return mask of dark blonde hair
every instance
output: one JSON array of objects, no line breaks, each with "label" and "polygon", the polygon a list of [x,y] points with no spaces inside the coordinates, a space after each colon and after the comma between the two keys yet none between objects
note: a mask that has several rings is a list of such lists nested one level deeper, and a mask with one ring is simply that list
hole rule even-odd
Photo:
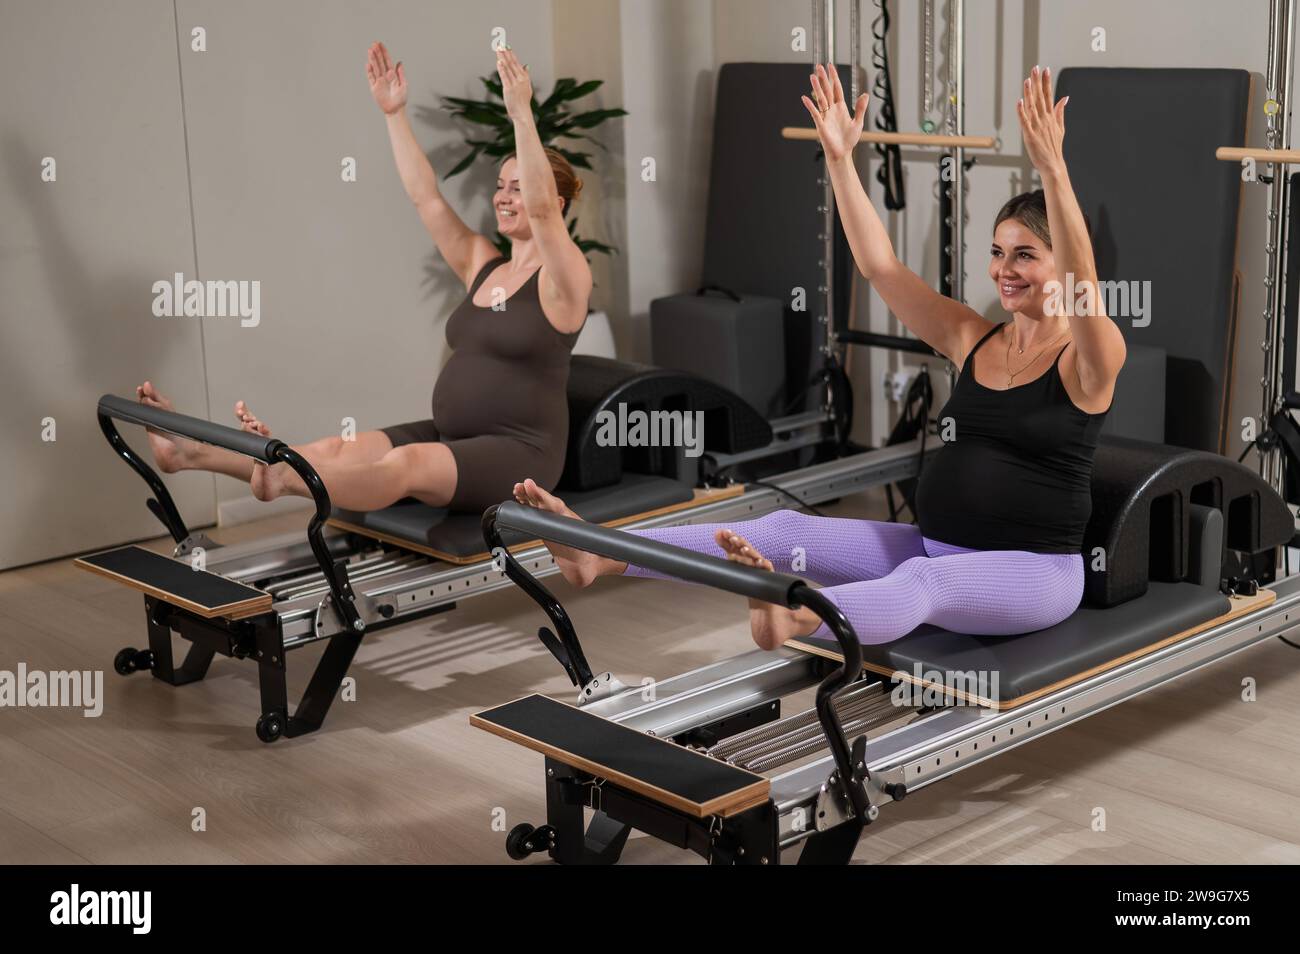
[{"label": "dark blonde hair", "polygon": [[[1039,189],[1017,195],[1008,200],[1000,210],[994,222],[994,231],[1004,220],[1013,219],[1026,227],[1051,250],[1052,244],[1044,191]],[[1085,211],[1083,215],[1090,241],[1092,240],[1092,230],[1090,220]]]},{"label": "dark blonde hair", "polygon": [[[562,154],[552,148],[546,147],[544,151],[550,165],[555,182],[558,196],[563,200],[562,214],[567,214],[573,201],[579,197],[583,187],[582,179],[578,178],[571,164]],[[517,154],[512,154],[509,158],[517,159]]]}]

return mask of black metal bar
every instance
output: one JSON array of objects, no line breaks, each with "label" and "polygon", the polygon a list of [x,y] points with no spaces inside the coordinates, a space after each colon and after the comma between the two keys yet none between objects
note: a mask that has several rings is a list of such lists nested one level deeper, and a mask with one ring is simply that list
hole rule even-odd
[{"label": "black metal bar", "polygon": [[951,298],[954,293],[954,285],[955,257],[953,253],[954,236],[958,231],[954,225],[954,199],[953,195],[954,177],[952,173],[957,161],[956,150],[945,150],[938,158],[938,176],[939,198],[938,214],[939,234],[938,242],[939,256],[940,293]]},{"label": "black metal bar", "polygon": [[329,495],[319,475],[306,459],[287,445],[277,442],[278,446],[273,449],[273,462],[283,462],[292,468],[304,482],[316,506],[316,511],[308,525],[308,541],[330,589],[333,605],[347,628],[357,633],[363,633],[366,626],[355,608],[355,597],[349,583],[345,561],[335,561],[323,539],[323,529],[331,515],[332,507]]},{"label": "black metal bar", "polygon": [[97,416],[100,428],[113,450],[144,479],[154,496],[149,508],[162,523],[177,544],[181,543],[189,536],[189,532],[169,492],[155,471],[134,452],[121,436],[111,418],[101,411]]},{"label": "black metal bar", "polygon": [[266,463],[274,463],[275,451],[283,442],[202,419],[150,406],[106,393],[99,400],[98,411],[100,415],[162,431],[233,451]]},{"label": "black metal bar", "polygon": [[293,715],[286,728],[286,735],[291,738],[314,731],[320,728],[360,645],[362,637],[360,632],[345,631],[332,636]]},{"label": "black metal bar", "polygon": [[560,864],[579,865],[586,863],[588,859],[585,841],[585,819],[583,801],[571,796],[571,789],[582,784],[573,769],[547,756],[544,763],[546,772],[545,786],[547,809],[547,823],[555,832],[555,841],[549,852],[550,858]]},{"label": "black metal bar", "polygon": [[920,339],[846,329],[837,333],[838,340],[842,343],[884,348],[932,356],[938,355],[932,348]]},{"label": "black metal bar", "polygon": [[862,832],[863,825],[860,819],[853,819],[848,822],[827,830],[811,835],[800,851],[797,863],[801,865],[846,865],[850,863]]},{"label": "black metal bar", "polygon": [[869,803],[861,780],[865,777],[865,766],[859,770],[853,766],[848,743],[833,703],[834,694],[849,685],[858,678],[862,670],[862,655],[861,644],[851,624],[837,606],[815,589],[801,583],[791,591],[791,605],[804,606],[816,613],[833,633],[843,654],[843,663],[839,670],[829,674],[818,686],[815,705],[819,720],[829,745],[843,785],[858,821],[866,822]]},{"label": "black metal bar", "polygon": [[[586,658],[570,618],[560,602],[551,592],[516,561],[502,542],[498,525],[498,505],[490,508],[483,514],[481,527],[485,542],[494,558],[500,553],[505,574],[541,607],[556,628],[558,638],[545,629],[539,630],[539,637],[568,673],[575,686],[581,689],[592,681],[594,674]],[[552,645],[550,640],[555,640],[559,647]]]},{"label": "black metal bar", "polygon": [[521,505],[513,501],[496,505],[494,519],[496,526],[504,526],[547,540],[651,569],[688,581],[706,585],[743,596],[790,607],[790,591],[804,582],[791,575],[760,570],[598,525]]}]

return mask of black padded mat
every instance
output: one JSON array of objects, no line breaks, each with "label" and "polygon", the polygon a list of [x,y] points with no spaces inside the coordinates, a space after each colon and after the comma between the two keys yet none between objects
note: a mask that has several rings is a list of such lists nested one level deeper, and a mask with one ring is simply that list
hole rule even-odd
[{"label": "black padded mat", "polygon": [[[487,552],[482,532],[481,515],[457,513],[409,500],[382,510],[364,513],[336,510],[333,520],[455,557],[468,557]],[[693,489],[669,478],[627,473],[619,484],[588,491],[560,492],[568,505],[585,520],[599,523],[693,500]],[[502,538],[507,547],[524,541],[528,538],[513,531],[503,531]]]},{"label": "black padded mat", "polygon": [[[1231,601],[1223,594],[1193,584],[1151,582],[1147,594],[1107,609],[1084,606],[1059,625],[1019,636],[1002,637],[961,634],[926,625],[891,643],[863,646],[864,664],[912,675],[929,671],[990,673],[998,676],[993,701],[1004,704],[1113,661],[1229,612]],[[801,638],[798,642],[839,657],[838,646],[833,640]]]},{"label": "black padded mat", "polygon": [[[765,296],[782,301],[785,310],[787,398],[801,409],[815,404],[805,383],[821,369],[818,332],[806,314],[791,309],[791,289],[814,289],[825,284],[821,243],[823,194],[817,178],[826,171],[818,142],[784,140],[779,133],[786,126],[811,127],[811,120],[800,98],[810,92],[809,66],[802,62],[740,62],[723,64],[717,72],[712,149],[700,285],[717,285],[742,294]],[[846,328],[854,264],[838,216],[833,222],[833,313],[836,329]],[[840,64],[838,70],[845,89],[850,89],[850,68]],[[819,295],[811,290],[809,307],[821,308]]]},{"label": "black padded mat", "polygon": [[658,800],[699,806],[701,814],[713,814],[724,803],[742,802],[747,805],[765,796],[768,783],[765,778],[591,714],[540,695],[535,694],[475,715],[471,721],[478,727],[495,732],[489,725],[505,730],[513,741],[532,740],[553,751],[553,757],[570,764],[563,753],[587,764],[573,766],[610,779],[623,786],[649,795],[651,789],[671,797]]},{"label": "black padded mat", "polygon": [[[1245,144],[1250,73],[1237,69],[1125,68],[1063,68],[1057,80],[1056,98],[1069,95],[1064,153],[1081,207],[1091,218],[1099,279],[1150,284],[1149,325],[1135,326],[1131,317],[1114,316],[1127,341],[1166,350],[1165,442],[1222,453],[1233,352],[1233,273],[1242,185],[1240,164],[1216,160],[1216,147]],[[1153,156],[1177,156],[1176,162],[1157,162]]]},{"label": "black padded mat", "polygon": [[227,611],[261,601],[269,608],[271,600],[269,594],[205,570],[193,569],[190,565],[133,545],[106,551],[79,558],[76,562],[92,569],[101,571],[129,583],[133,581],[157,594],[182,600],[208,613]]}]

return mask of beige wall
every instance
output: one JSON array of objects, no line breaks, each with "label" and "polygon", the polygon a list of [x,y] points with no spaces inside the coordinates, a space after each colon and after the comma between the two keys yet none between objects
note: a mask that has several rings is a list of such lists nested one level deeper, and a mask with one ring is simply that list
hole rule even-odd
[{"label": "beige wall", "polygon": [[[579,235],[613,245],[617,251],[611,255],[596,254],[591,257],[594,285],[590,307],[610,314],[619,354],[627,352],[628,274],[626,179],[623,120],[610,120],[591,133],[603,149],[591,149],[596,170],[579,170],[584,186],[579,202],[573,207]],[[579,110],[625,107],[621,47],[612,39],[621,36],[621,4],[607,0],[553,0],[554,76],[570,76],[581,82],[593,79],[604,80],[604,85],[589,97],[575,104]]]},{"label": "beige wall", "polygon": [[[235,401],[243,397],[284,437],[295,442],[339,432],[346,416],[361,430],[428,417],[430,393],[444,357],[444,324],[464,290],[443,263],[406,197],[395,170],[382,116],[370,97],[363,67],[369,41],[380,38],[406,67],[413,127],[439,170],[448,170],[464,152],[462,133],[441,111],[438,95],[481,96],[479,77],[493,72],[492,30],[501,26],[543,91],[553,83],[550,5],[522,0],[491,0],[455,5],[455,29],[448,29],[447,3],[407,0],[376,5],[305,0],[267,5],[259,0],[181,0],[182,31],[197,23],[208,27],[208,53],[182,54],[201,277],[262,280],[261,326],[246,329],[235,322],[210,321],[204,326],[213,419],[229,418]],[[443,185],[450,201],[471,226],[489,228],[494,172],[485,161]],[[223,478],[217,486],[221,501],[248,499],[247,487]],[[357,160],[358,182],[342,182],[340,162],[349,155]]]},{"label": "beige wall", "polygon": [[[716,66],[711,5],[700,0],[621,0],[620,36],[625,107],[631,115],[624,121],[627,243],[626,264],[629,277],[628,325],[624,332],[625,355],[643,361],[649,358],[648,310],[651,299],[698,288],[702,260]],[[644,180],[645,160],[654,160],[655,181]]]},{"label": "beige wall", "polygon": [[[157,533],[159,524],[145,508],[146,486],[114,456],[99,432],[93,407],[102,392],[129,393],[147,375],[166,374],[179,401],[203,414],[207,409],[199,328],[193,322],[152,317],[152,282],[194,267],[174,22],[170,0],[108,5],[59,0],[37,4],[6,0],[0,8],[0,190],[0,373],[4,397],[0,420],[0,568]],[[215,516],[212,476],[191,474],[168,481],[183,512],[200,525]],[[57,180],[45,183],[41,176],[44,157],[56,160]],[[42,419],[55,419],[54,442],[42,441]],[[123,427],[136,447],[144,444],[140,429]]]}]

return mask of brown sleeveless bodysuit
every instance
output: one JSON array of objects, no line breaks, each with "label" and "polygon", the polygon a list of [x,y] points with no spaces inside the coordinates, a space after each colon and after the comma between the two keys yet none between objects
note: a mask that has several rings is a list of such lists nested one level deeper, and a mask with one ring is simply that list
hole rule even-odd
[{"label": "brown sleeveless bodysuit", "polygon": [[455,510],[478,512],[512,497],[513,484],[529,476],[545,489],[553,489],[563,469],[568,432],[567,384],[571,351],[579,333],[560,333],[547,319],[540,303],[537,269],[498,311],[473,304],[474,295],[493,270],[508,259],[497,258],[482,267],[466,297],[447,320],[446,340],[454,352],[436,381],[432,398],[432,419],[383,428],[393,445],[438,441],[450,448],[457,465],[457,485],[449,506]]}]

